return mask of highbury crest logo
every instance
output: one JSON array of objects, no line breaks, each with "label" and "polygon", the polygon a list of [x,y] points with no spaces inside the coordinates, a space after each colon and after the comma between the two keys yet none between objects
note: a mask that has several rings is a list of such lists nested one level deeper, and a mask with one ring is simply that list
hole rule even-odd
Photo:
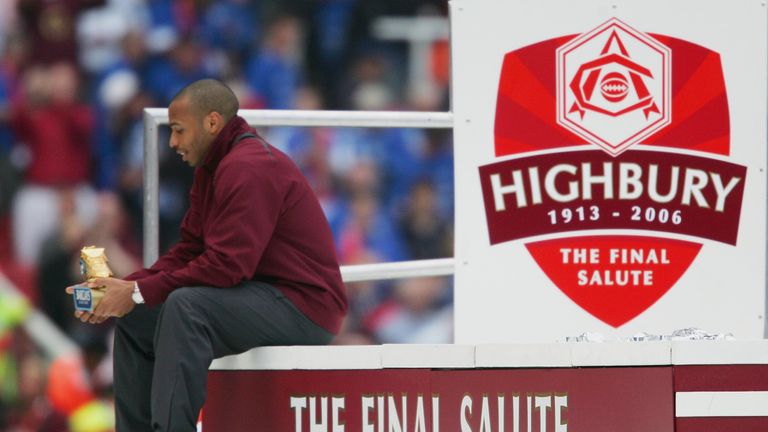
[{"label": "highbury crest logo", "polygon": [[671,119],[670,98],[671,50],[655,39],[634,29],[614,18],[597,28],[574,39],[557,50],[557,122],[586,140],[599,146],[612,155],[617,155],[670,123]]},{"label": "highbury crest logo", "polygon": [[495,156],[500,159],[479,167],[490,245],[520,241],[556,288],[585,311],[610,326],[620,327],[649,309],[683,277],[707,240],[737,246],[747,167],[729,162],[731,141],[728,101],[719,54],[705,47],[667,35],[645,34],[614,18],[585,33],[557,37],[513,50],[505,54],[500,77],[494,128]]}]

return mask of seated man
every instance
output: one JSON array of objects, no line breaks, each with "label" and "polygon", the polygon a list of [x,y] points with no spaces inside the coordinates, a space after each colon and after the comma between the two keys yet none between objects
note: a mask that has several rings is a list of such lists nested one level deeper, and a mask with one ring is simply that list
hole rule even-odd
[{"label": "seated man", "polygon": [[196,167],[189,208],[181,225],[181,240],[150,268],[131,274],[124,280],[109,278],[92,280],[89,287],[106,286],[106,294],[92,313],[75,313],[84,322],[98,323],[110,317],[119,317],[115,338],[114,382],[118,431],[194,431],[196,420],[205,398],[207,370],[213,359],[265,345],[328,344],[338,331],[348,306],[330,230],[316,197],[293,162],[284,154],[267,143],[237,115],[239,104],[231,90],[219,81],[207,79],[195,82],[178,93],[169,106],[171,134],[170,145],[189,165]]}]

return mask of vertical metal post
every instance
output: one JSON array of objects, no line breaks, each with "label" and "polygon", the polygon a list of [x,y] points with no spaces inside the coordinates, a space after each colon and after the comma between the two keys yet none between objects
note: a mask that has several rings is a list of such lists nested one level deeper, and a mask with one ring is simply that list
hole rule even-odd
[{"label": "vertical metal post", "polygon": [[143,182],[143,265],[148,268],[156,261],[159,255],[159,148],[158,144],[159,136],[158,129],[159,123],[150,110],[144,109],[144,159]]}]

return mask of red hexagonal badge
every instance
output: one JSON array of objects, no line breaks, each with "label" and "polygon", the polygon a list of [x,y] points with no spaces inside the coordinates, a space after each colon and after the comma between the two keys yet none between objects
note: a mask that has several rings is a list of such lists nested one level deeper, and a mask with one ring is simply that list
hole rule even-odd
[{"label": "red hexagonal badge", "polygon": [[557,123],[615,156],[667,125],[671,122],[670,74],[671,52],[669,48],[652,37],[634,29],[614,18],[597,28],[574,39],[557,50]]}]

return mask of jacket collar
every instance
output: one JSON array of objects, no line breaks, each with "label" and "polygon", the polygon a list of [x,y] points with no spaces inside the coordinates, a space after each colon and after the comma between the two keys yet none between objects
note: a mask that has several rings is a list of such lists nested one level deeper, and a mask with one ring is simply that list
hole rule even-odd
[{"label": "jacket collar", "polygon": [[212,143],[202,165],[209,172],[214,172],[220,162],[231,150],[234,144],[234,140],[240,135],[247,132],[255,133],[249,126],[245,120],[241,116],[236,116],[228,122],[216,137]]}]

